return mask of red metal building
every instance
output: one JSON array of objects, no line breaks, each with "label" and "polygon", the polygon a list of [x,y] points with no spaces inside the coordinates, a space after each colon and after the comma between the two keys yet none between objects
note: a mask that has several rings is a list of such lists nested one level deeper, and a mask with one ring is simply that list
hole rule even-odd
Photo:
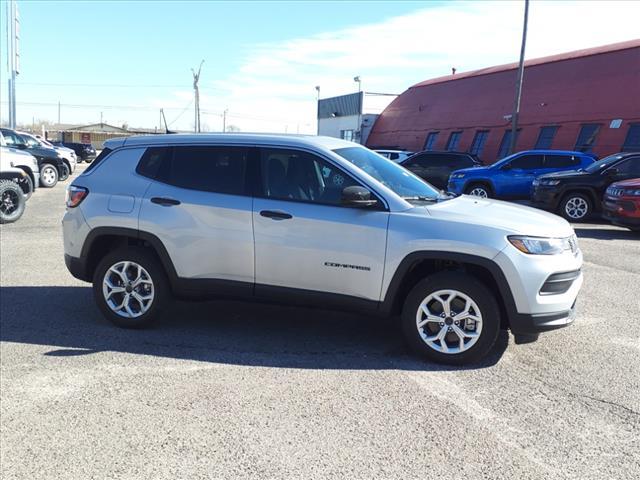
[{"label": "red metal building", "polygon": [[[640,150],[640,39],[526,61],[516,150],[539,148],[591,151],[599,157],[624,150]],[[413,151],[428,150],[450,150],[475,152],[487,164],[505,156],[508,149],[518,63],[514,63],[428,80],[411,87],[391,103],[378,118],[367,141],[367,146],[375,148],[402,148]]]}]

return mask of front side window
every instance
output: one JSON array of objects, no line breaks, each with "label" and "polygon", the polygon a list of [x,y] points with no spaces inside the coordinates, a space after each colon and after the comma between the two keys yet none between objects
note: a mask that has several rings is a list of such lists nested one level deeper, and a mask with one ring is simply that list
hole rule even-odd
[{"label": "front side window", "polygon": [[577,158],[573,156],[569,155],[545,155],[545,168],[565,168],[578,165]]},{"label": "front side window", "polygon": [[189,146],[174,146],[172,159],[163,167],[158,180],[178,187],[195,190],[236,195],[241,195],[245,193],[245,175],[249,152],[249,148],[236,147]]},{"label": "front side window", "polygon": [[286,149],[272,149],[262,148],[261,153],[261,174],[262,192],[265,197],[276,199],[301,201],[332,205],[340,205],[344,188],[359,185],[356,181],[337,167],[312,154],[301,151]]},{"label": "front side window", "polygon": [[398,164],[385,159],[366,148],[357,146],[337,149],[334,152],[364,171],[376,180],[381,183],[401,197],[408,199],[416,199],[421,200],[425,199],[434,200],[440,198],[439,191]]},{"label": "front side window", "polygon": [[453,151],[457,150],[460,140],[462,132],[461,131],[451,132],[447,145],[446,150],[449,151]]},{"label": "front side window", "polygon": [[10,131],[2,131],[6,144],[10,147],[19,145],[23,145],[25,144],[23,140],[16,134]]},{"label": "front side window", "polygon": [[512,169],[516,169],[529,170],[542,168],[543,162],[543,155],[523,155],[511,161],[510,165]]},{"label": "front side window", "polygon": [[600,125],[598,124],[583,124],[576,141],[575,150],[582,152],[591,152],[595,143],[597,135],[599,131]]},{"label": "front side window", "polygon": [[619,174],[623,175],[627,175],[640,176],[640,157],[633,157],[621,162],[614,167],[618,172]]}]

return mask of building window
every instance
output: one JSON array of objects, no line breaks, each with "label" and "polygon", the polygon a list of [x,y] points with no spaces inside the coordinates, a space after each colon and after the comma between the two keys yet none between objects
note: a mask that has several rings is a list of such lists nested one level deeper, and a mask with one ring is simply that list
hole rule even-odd
[{"label": "building window", "polygon": [[552,145],[554,138],[558,128],[557,126],[545,126],[540,128],[539,135],[534,148],[537,149],[550,149]]},{"label": "building window", "polygon": [[489,131],[477,131],[475,135],[469,151],[469,153],[476,155],[479,158],[481,154],[487,139]]},{"label": "building window", "polygon": [[427,135],[426,140],[424,146],[424,150],[429,151],[433,150],[434,145],[437,139],[439,132],[431,132]]},{"label": "building window", "polygon": [[622,149],[623,152],[640,151],[640,123],[631,123],[629,127]]},{"label": "building window", "polygon": [[462,132],[463,131],[456,131],[451,133],[447,144],[446,149],[448,151],[455,151],[457,150],[460,139]]},{"label": "building window", "polygon": [[340,138],[344,140],[351,141],[353,141],[354,137],[354,130],[350,129],[352,130],[341,130],[340,133]]},{"label": "building window", "polygon": [[[512,132],[510,129],[505,131],[499,148],[498,155],[498,159],[501,159],[505,157],[509,154],[510,145],[512,136]],[[516,146],[517,144],[517,140],[519,136],[521,129],[516,130]],[[511,152],[514,153],[516,152]]]},{"label": "building window", "polygon": [[575,150],[583,152],[591,152],[595,142],[600,126],[599,124],[583,124],[579,133],[575,146]]}]

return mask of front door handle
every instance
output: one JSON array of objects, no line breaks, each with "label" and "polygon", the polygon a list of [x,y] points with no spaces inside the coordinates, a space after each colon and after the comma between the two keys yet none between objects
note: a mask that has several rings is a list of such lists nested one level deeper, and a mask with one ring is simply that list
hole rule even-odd
[{"label": "front door handle", "polygon": [[274,220],[280,220],[291,219],[292,215],[285,212],[278,211],[265,210],[261,211],[260,210],[260,215],[264,217],[271,218]]},{"label": "front door handle", "polygon": [[164,206],[171,206],[180,205],[181,201],[172,198],[160,197],[153,197],[149,200],[153,203],[158,204]]}]

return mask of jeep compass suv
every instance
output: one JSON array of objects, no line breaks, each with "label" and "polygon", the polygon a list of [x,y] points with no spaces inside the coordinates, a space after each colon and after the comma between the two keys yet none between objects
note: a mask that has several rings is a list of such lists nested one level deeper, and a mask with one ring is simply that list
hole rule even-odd
[{"label": "jeep compass suv", "polygon": [[414,350],[434,361],[461,364],[478,360],[492,348],[501,327],[510,328],[518,344],[536,339],[539,332],[563,327],[573,322],[575,301],[582,282],[582,257],[572,227],[560,217],[530,208],[466,195],[457,197],[444,194],[395,163],[357,144],[328,137],[224,134],[140,136],[109,140],[99,157],[67,188],[67,211],[63,219],[65,262],[76,278],[93,283],[94,297],[104,316],[120,327],[144,327],[161,314],[171,297],[233,297],[353,310],[368,314],[398,315],[407,341]]}]

